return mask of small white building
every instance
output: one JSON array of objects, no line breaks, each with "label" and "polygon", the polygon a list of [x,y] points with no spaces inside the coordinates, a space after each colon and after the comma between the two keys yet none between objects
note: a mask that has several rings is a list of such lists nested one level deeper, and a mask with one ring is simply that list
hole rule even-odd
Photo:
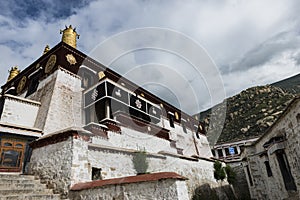
[{"label": "small white building", "polygon": [[251,196],[254,199],[300,199],[300,134],[300,98],[298,97],[291,102],[287,108],[279,118],[266,132],[266,133],[251,145],[246,148],[242,155],[243,159],[243,164],[249,187]]}]

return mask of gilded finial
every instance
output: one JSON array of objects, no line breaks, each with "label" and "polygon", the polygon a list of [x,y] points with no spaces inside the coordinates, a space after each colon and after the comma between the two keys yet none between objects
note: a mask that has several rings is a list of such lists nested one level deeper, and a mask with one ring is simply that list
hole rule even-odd
[{"label": "gilded finial", "polygon": [[14,66],[16,67],[12,67],[10,71],[9,69],[9,76],[7,80],[7,82],[8,82],[18,75],[20,72],[20,70],[18,70],[18,66]]},{"label": "gilded finial", "polygon": [[73,29],[71,24],[68,28],[67,25],[64,30],[60,30],[60,33],[62,33],[62,41],[71,46],[75,48],[76,48],[76,41],[77,43],[76,39],[79,39],[80,34],[77,34],[76,29],[76,28]]},{"label": "gilded finial", "polygon": [[43,55],[47,53],[50,49],[49,45],[46,45],[45,49],[44,50]]}]

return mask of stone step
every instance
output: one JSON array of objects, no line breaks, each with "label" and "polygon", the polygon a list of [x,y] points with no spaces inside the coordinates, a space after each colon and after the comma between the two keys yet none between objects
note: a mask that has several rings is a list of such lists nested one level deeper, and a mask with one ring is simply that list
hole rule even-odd
[{"label": "stone step", "polygon": [[52,189],[48,189],[46,188],[46,184],[42,184],[38,178],[34,176],[29,175],[11,174],[0,174],[0,200],[55,200],[61,200],[61,198],[59,194],[53,194],[53,190]]},{"label": "stone step", "polygon": [[28,194],[26,195],[12,195],[0,196],[0,200],[61,200],[60,195],[56,194]]},{"label": "stone step", "polygon": [[52,194],[52,190],[48,189],[41,189],[43,188],[37,189],[13,189],[7,188],[5,189],[1,189],[0,192],[0,196],[11,195],[20,194],[18,195],[27,194],[41,193],[46,194]]},{"label": "stone step", "polygon": [[9,179],[20,180],[34,180],[36,179],[35,176],[29,175],[25,175],[9,174],[0,174],[0,180],[5,179],[5,180]]},{"label": "stone step", "polygon": [[31,184],[29,183],[36,184],[41,184],[39,180],[35,180],[19,179],[0,179],[0,184],[11,184],[9,185],[18,184]]},{"label": "stone step", "polygon": [[32,181],[28,183],[15,183],[11,184],[5,183],[0,183],[0,190],[5,189],[9,189],[7,188],[12,189],[46,189],[46,185],[44,184],[39,184],[39,182],[37,181],[34,182]]}]

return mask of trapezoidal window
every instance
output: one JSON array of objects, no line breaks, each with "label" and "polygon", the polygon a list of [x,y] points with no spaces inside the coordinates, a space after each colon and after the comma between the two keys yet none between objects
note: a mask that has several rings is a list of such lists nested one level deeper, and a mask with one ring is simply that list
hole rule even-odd
[{"label": "trapezoidal window", "polygon": [[96,168],[92,167],[92,180],[102,180],[102,174],[101,173],[102,169],[100,168]]},{"label": "trapezoidal window", "polygon": [[265,165],[268,177],[271,177],[272,175],[272,171],[270,166],[269,161],[265,161],[264,163]]},{"label": "trapezoidal window", "polygon": [[168,115],[170,126],[170,127],[174,128],[175,127],[174,124],[174,115],[173,115],[169,113]]},{"label": "trapezoidal window", "polygon": [[182,121],[182,126],[184,134],[185,133],[187,133],[186,124],[186,122],[184,121]]},{"label": "trapezoidal window", "polygon": [[300,122],[300,114],[299,112],[296,116],[297,123],[299,124]]},{"label": "trapezoidal window", "polygon": [[217,149],[218,157],[221,158],[223,157],[223,153],[222,149]]},{"label": "trapezoidal window", "polygon": [[198,140],[199,138],[200,140],[199,131],[199,127],[198,126],[194,126],[195,128],[195,134]]},{"label": "trapezoidal window", "polygon": [[37,89],[39,85],[39,78],[41,73],[39,72],[38,72],[32,76],[28,87],[28,90],[25,96],[26,97],[30,96],[32,94],[37,91]]},{"label": "trapezoidal window", "polygon": [[81,66],[78,72],[78,74],[81,78],[82,80],[81,84],[82,88],[86,89],[90,87],[95,84],[97,79],[97,75],[91,70],[87,67],[85,66]]},{"label": "trapezoidal window", "polygon": [[251,186],[253,186],[253,182],[252,177],[250,171],[249,165],[247,165],[246,168],[246,170],[248,178],[250,185]]}]

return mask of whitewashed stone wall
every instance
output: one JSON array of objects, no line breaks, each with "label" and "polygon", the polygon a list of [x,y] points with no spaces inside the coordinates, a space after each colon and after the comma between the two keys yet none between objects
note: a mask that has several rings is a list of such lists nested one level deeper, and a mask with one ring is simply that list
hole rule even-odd
[{"label": "whitewashed stone wall", "polygon": [[114,132],[108,132],[109,143],[110,142],[112,146],[136,150],[144,150],[148,152],[155,153],[159,151],[167,151],[176,153],[177,152],[175,148],[171,148],[170,143],[170,142],[164,139],[159,138],[155,136],[150,135],[146,133],[142,133],[125,127],[121,127],[121,134],[118,134]]},{"label": "whitewashed stone wall", "polygon": [[81,107],[82,101],[81,86],[81,82],[80,78],[73,74],[63,69],[59,69],[52,74],[40,83],[37,92],[36,92],[27,98],[41,102],[41,106],[38,113],[38,117],[35,123],[35,126],[43,130],[44,134],[47,134],[70,127],[75,127],[73,126],[82,127],[82,117],[81,119],[82,111]]},{"label": "whitewashed stone wall", "polygon": [[48,187],[53,188],[55,193],[60,193],[64,196],[67,197],[70,185],[71,185],[72,164],[73,150],[73,144],[71,136],[68,140],[54,144],[34,149],[33,149],[31,158],[29,166],[29,173],[36,175],[40,177],[42,181],[46,183]]},{"label": "whitewashed stone wall", "polygon": [[[170,146],[170,141],[155,136],[130,129],[131,128],[121,127],[121,135],[114,132],[108,132],[108,140],[101,138],[96,138],[92,140],[97,144],[112,146],[116,147],[132,149],[137,150],[144,150],[151,153],[157,153],[160,151],[165,151],[175,153],[177,153],[177,149]],[[177,133],[173,131],[171,135],[173,134],[173,138],[176,142],[176,147],[183,149],[183,155],[187,155],[190,156],[199,154],[200,157],[204,157],[208,158],[212,157],[209,145],[207,139],[204,135],[199,134],[199,138],[196,138],[195,134],[189,130],[187,133],[179,132]],[[197,145],[197,150],[195,149]]]},{"label": "whitewashed stone wall", "polygon": [[[253,186],[251,186],[248,177],[248,184],[250,189],[251,197],[259,199],[278,199],[291,198],[291,195],[297,195],[295,199],[300,197],[300,139],[299,135],[300,131],[300,119],[297,120],[297,114],[299,118],[300,108],[300,102],[298,98],[287,110],[287,111],[273,126],[265,135],[260,138],[254,146],[247,148],[244,154],[249,161],[243,164],[250,166],[249,167],[251,171],[251,176],[253,180]],[[290,192],[286,190],[276,155],[273,150],[276,146],[276,144],[270,146],[267,150],[267,156],[258,156],[266,149],[262,146],[271,139],[271,138],[278,136],[286,136],[286,141],[279,143],[284,146],[284,150],[290,167],[291,173],[294,179],[297,188],[297,192]],[[268,159],[272,172],[272,176],[268,177],[264,162]]]},{"label": "whitewashed stone wall", "polygon": [[188,128],[186,128],[187,132],[185,134],[181,125],[175,122],[174,124],[174,128],[170,127],[169,120],[164,118],[162,118],[162,127],[163,127],[170,130],[170,135],[172,140],[176,141],[176,146],[177,148],[181,148],[183,150],[183,154],[186,155],[190,156],[199,154],[199,156],[208,158],[212,157],[212,154],[210,148],[209,143],[206,136],[199,134],[198,133],[199,139],[196,135],[195,131],[193,131]]},{"label": "whitewashed stone wall", "polygon": [[[66,197],[70,186],[76,183],[90,181],[92,180],[92,168],[102,168],[102,178],[105,179],[136,175],[132,160],[135,149],[129,149],[93,144],[88,141],[83,140],[80,136],[71,136],[68,140],[54,144],[50,144],[46,146],[34,149],[30,163],[30,172],[40,176],[46,183],[54,188],[56,192],[63,193]],[[160,152],[161,153],[148,153],[147,158],[149,165],[148,172],[154,173],[157,172],[175,172],[189,179],[186,181],[188,194],[189,198],[191,198],[195,189],[203,184],[209,184],[212,188],[221,186],[215,181],[213,174],[213,162],[205,160],[189,158],[189,160],[183,158],[179,158],[176,154]]]},{"label": "whitewashed stone wall", "polygon": [[[182,159],[174,156],[170,156],[159,154],[149,154],[147,158],[149,163],[148,172],[175,172],[179,174],[188,178],[187,183],[189,195],[191,197],[196,187],[202,185],[200,184],[209,183],[213,187],[217,187],[219,186],[216,182],[213,176],[213,162],[208,161],[204,160],[194,161]],[[117,148],[112,149],[106,148],[106,149],[102,146],[99,145],[98,148],[94,144],[94,150],[89,150],[88,154],[88,158],[91,165],[93,167],[102,169],[102,175],[103,179],[113,178],[127,176],[136,175],[132,160],[134,150],[117,149]]]},{"label": "whitewashed stone wall", "polygon": [[129,184],[115,185],[104,186],[104,187],[71,192],[69,197],[73,200],[96,200],[94,199],[110,200],[114,199],[115,200],[155,200],[187,200],[189,199],[187,195],[185,183],[183,180],[166,179],[165,180],[146,182],[133,183]]},{"label": "whitewashed stone wall", "polygon": [[36,92],[27,97],[29,99],[41,102],[41,105],[37,115],[37,118],[35,122],[35,127],[36,127],[42,130],[44,129],[44,126],[47,118],[49,106],[52,99],[53,90],[56,79],[57,73],[59,72],[55,72],[55,73],[47,77],[47,78],[40,82],[38,88]]},{"label": "whitewashed stone wall", "polygon": [[[102,169],[102,178],[105,179],[116,178],[120,177],[136,175],[136,171],[134,169],[132,159],[133,154],[136,150],[130,150],[118,148],[111,148],[107,146],[106,147],[93,145],[90,149],[88,153],[88,158],[91,165],[93,167]],[[153,154],[148,156],[149,164],[153,162],[159,162],[156,164],[164,164],[161,162],[167,158],[162,155],[153,155]],[[152,172],[149,168],[148,172]],[[156,160],[155,157],[159,157]]]},{"label": "whitewashed stone wall", "polygon": [[71,185],[76,184],[74,183],[89,181],[91,180],[91,166],[88,159],[88,143],[80,139],[73,139],[73,147],[71,175]]},{"label": "whitewashed stone wall", "polygon": [[13,124],[20,126],[28,127],[33,128],[37,115],[40,105],[40,103],[35,101],[30,100],[23,98],[10,95],[5,95],[4,98],[5,99],[3,109],[1,116],[0,122],[4,123]]}]

